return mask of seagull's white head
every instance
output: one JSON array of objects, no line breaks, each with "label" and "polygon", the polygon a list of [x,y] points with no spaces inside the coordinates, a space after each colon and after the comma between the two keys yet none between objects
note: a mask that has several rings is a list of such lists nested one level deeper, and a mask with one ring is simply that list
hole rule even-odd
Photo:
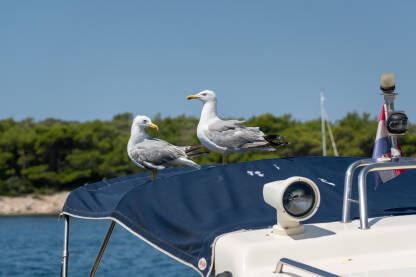
[{"label": "seagull's white head", "polygon": [[209,90],[204,90],[195,95],[190,95],[186,98],[189,100],[194,99],[198,99],[204,102],[204,103],[209,102],[216,102],[216,95],[213,91]]},{"label": "seagull's white head", "polygon": [[149,117],[141,115],[139,115],[135,117],[133,121],[132,128],[134,128],[136,127],[144,129],[144,128],[149,127],[157,130],[159,129],[157,125],[152,123],[151,119]]}]

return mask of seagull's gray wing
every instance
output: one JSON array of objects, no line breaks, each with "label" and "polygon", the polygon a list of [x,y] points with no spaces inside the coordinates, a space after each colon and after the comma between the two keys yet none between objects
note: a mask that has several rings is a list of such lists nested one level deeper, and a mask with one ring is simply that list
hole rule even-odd
[{"label": "seagull's gray wing", "polygon": [[178,147],[171,144],[165,141],[157,139],[147,139],[142,142],[135,145],[133,149],[129,153],[131,159],[142,166],[148,169],[163,169],[171,162],[177,159],[183,157],[187,157],[184,151]]},{"label": "seagull's gray wing", "polygon": [[208,127],[207,137],[212,141],[219,146],[228,148],[233,149],[249,147],[258,146],[263,146],[266,142],[264,138],[264,133],[257,127],[246,127],[242,125],[242,121],[232,120],[220,120],[220,119],[211,123]]},{"label": "seagull's gray wing", "polygon": [[225,131],[231,129],[241,128],[245,128],[245,126],[241,124],[245,122],[246,121],[232,120],[222,120],[220,119],[216,121],[212,124],[212,128],[218,131]]}]

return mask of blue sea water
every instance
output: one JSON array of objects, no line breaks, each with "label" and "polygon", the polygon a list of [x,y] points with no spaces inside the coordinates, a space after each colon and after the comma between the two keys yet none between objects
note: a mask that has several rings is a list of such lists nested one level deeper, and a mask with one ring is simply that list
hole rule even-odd
[{"label": "blue sea water", "polygon": [[[59,221],[57,216],[19,216],[17,217],[0,217],[0,277],[23,276],[59,276],[63,244],[64,220]],[[196,277],[200,275],[190,268],[163,254],[148,245],[117,224],[96,275],[97,277],[106,276],[133,276]],[[70,229],[70,240],[69,251],[70,251],[68,276],[72,277],[81,276],[88,276],[110,223],[108,220],[87,220],[71,218]]]}]

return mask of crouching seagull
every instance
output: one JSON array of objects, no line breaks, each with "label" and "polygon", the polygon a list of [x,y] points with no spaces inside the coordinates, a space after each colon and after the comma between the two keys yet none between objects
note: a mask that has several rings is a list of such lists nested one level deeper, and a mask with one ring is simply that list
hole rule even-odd
[{"label": "crouching seagull", "polygon": [[131,133],[127,147],[127,152],[130,159],[139,167],[153,171],[152,172],[152,180],[155,180],[158,170],[164,169],[173,165],[182,165],[194,167],[200,169],[199,165],[191,160],[189,158],[202,154],[194,151],[201,147],[201,145],[187,146],[176,146],[160,139],[153,138],[146,133],[145,128],[149,127],[158,130],[158,126],[152,123],[151,119],[148,117],[139,115],[134,118],[131,129]]},{"label": "crouching seagull", "polygon": [[212,151],[222,153],[223,157],[223,164],[227,163],[227,158],[230,153],[240,153],[253,150],[258,150],[275,151],[275,148],[281,146],[288,144],[288,142],[282,141],[283,137],[278,135],[266,135],[261,131],[259,127],[247,127],[243,125],[244,121],[232,120],[222,120],[217,115],[217,98],[215,93],[210,90],[204,90],[197,94],[187,96],[187,100],[198,99],[204,103],[197,129],[197,136],[203,145]]}]

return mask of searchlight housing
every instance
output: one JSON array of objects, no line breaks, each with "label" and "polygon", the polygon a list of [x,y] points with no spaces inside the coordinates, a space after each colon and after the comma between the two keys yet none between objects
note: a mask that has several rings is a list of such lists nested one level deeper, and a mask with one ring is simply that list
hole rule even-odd
[{"label": "searchlight housing", "polygon": [[268,183],[263,186],[263,195],[265,202],[276,209],[277,217],[277,224],[273,226],[273,233],[284,235],[294,235],[303,233],[304,229],[300,222],[311,218],[316,212],[319,207],[320,201],[320,194],[317,185],[311,180],[304,177],[295,176],[287,179]]}]

